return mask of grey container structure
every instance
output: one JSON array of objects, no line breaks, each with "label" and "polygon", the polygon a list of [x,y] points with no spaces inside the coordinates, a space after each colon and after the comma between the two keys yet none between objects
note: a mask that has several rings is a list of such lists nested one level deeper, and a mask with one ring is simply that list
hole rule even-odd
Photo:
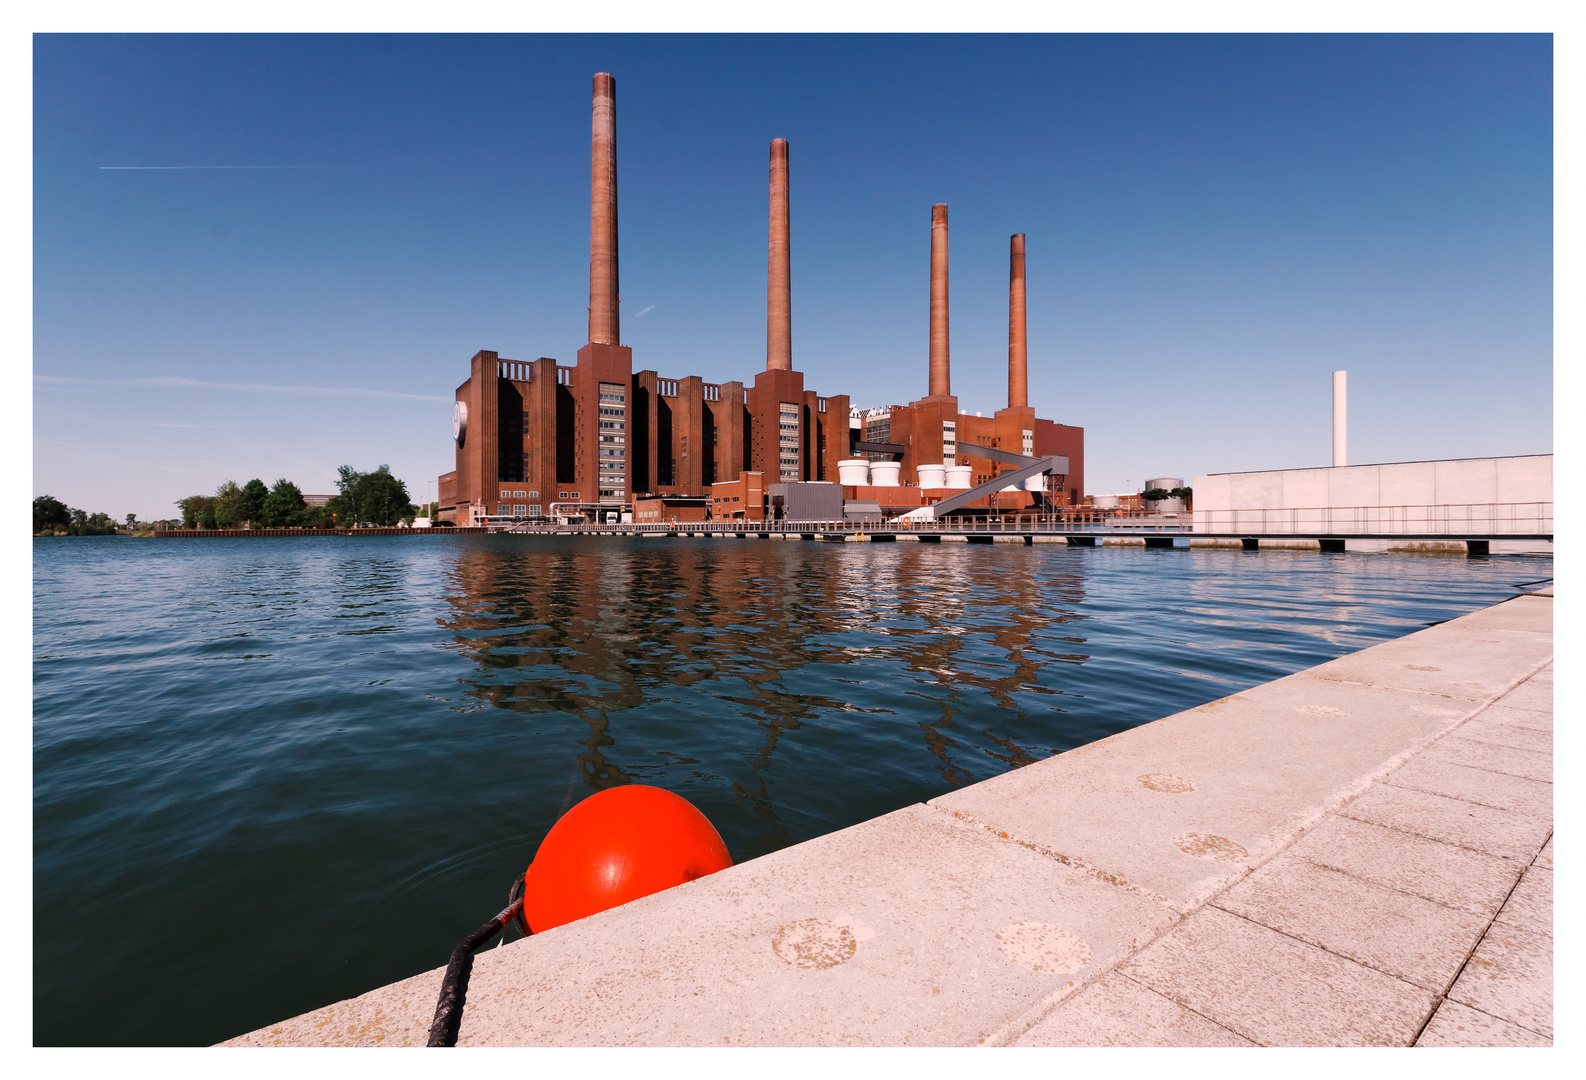
[{"label": "grey container structure", "polygon": [[768,490],[771,506],[771,515],[774,520],[805,521],[844,521],[844,503],[842,486],[833,482],[814,481],[770,484]]}]

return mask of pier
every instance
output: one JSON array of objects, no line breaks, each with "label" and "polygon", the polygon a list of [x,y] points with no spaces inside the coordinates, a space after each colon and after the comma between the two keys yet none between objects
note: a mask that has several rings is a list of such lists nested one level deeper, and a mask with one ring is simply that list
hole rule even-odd
[{"label": "pier", "polygon": [[[1171,1045],[1550,1045],[1552,1040],[1552,593],[1551,586],[1153,722],[556,929],[478,954],[458,1045]],[[424,1045],[443,969],[437,968],[238,1037],[225,1045]]]}]

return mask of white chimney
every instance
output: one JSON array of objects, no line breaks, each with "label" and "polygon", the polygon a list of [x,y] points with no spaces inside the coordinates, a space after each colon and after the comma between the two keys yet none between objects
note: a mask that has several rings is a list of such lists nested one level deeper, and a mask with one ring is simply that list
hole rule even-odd
[{"label": "white chimney", "polygon": [[1340,370],[1332,372],[1333,408],[1333,467],[1341,467],[1347,465],[1347,371]]}]

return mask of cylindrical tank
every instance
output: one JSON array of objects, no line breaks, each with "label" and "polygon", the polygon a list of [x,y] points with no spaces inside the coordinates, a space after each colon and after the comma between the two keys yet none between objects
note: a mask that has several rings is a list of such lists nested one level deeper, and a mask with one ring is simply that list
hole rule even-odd
[{"label": "cylindrical tank", "polygon": [[923,488],[942,488],[946,486],[946,466],[941,464],[922,464],[917,467],[918,485]]},{"label": "cylindrical tank", "polygon": [[973,467],[969,465],[955,465],[946,467],[946,486],[950,489],[968,489],[972,486]]},{"label": "cylindrical tank", "polygon": [[1116,495],[1097,495],[1093,497],[1092,504],[1094,509],[1117,509],[1120,505],[1120,497]]},{"label": "cylindrical tank", "polygon": [[869,461],[865,459],[845,459],[838,462],[839,483],[843,485],[864,486],[869,486]]},{"label": "cylindrical tank", "polygon": [[1038,473],[1024,480],[1024,490],[1028,492],[1045,492],[1046,489],[1047,477],[1043,474]]},{"label": "cylindrical tank", "polygon": [[899,477],[901,466],[899,462],[871,462],[870,466],[871,482],[872,486],[899,486]]},{"label": "cylindrical tank", "polygon": [[1159,478],[1148,479],[1145,484],[1145,490],[1160,489],[1170,491],[1184,486],[1182,478],[1163,477]]}]

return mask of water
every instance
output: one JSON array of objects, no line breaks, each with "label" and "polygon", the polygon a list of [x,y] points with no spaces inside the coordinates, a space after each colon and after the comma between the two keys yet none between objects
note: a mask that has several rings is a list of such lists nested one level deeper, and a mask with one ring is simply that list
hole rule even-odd
[{"label": "water", "polygon": [[35,541],[34,772],[35,1041],[42,1044],[199,1044],[217,1041],[443,963],[456,942],[503,906],[507,886],[560,813],[595,789],[635,781],[679,791],[712,819],[740,862],[1513,595],[1517,584],[1551,576],[1551,560],[1225,550],[441,536],[233,540],[46,539]]}]

